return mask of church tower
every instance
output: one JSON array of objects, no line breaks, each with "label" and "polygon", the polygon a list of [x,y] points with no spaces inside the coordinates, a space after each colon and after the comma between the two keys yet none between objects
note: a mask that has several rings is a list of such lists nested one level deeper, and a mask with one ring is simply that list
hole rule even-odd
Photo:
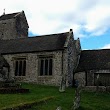
[{"label": "church tower", "polygon": [[29,28],[25,15],[24,11],[20,12],[8,14],[5,14],[5,11],[1,17],[0,15],[0,40],[5,40],[14,39],[23,38],[27,38],[28,36],[28,28]]}]

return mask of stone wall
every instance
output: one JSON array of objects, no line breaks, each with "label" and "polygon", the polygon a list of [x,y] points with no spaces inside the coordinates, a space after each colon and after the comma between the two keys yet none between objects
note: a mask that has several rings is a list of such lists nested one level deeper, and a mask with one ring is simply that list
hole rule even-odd
[{"label": "stone wall", "polygon": [[99,92],[110,92],[110,86],[104,87],[106,86],[99,86],[97,91],[97,88],[96,86],[87,86],[83,89],[86,91],[97,92],[98,91]]},{"label": "stone wall", "polygon": [[94,86],[94,70],[91,70],[87,72],[87,83],[86,81],[87,86]]},{"label": "stone wall", "polygon": [[15,35],[16,37],[17,35],[15,24],[15,19],[7,19],[9,20],[4,20],[0,21],[0,39],[6,40],[7,39],[15,39]]},{"label": "stone wall", "polygon": [[74,79],[78,81],[79,85],[84,86],[85,86],[86,82],[85,72],[77,72],[79,73],[75,73],[74,78]]},{"label": "stone wall", "polygon": [[28,37],[28,28],[29,28],[25,15],[23,11],[16,17],[16,29],[18,33],[18,38],[24,38]]},{"label": "stone wall", "polygon": [[73,83],[73,72],[76,66],[77,62],[77,57],[75,44],[73,36],[71,36],[68,44],[68,48],[67,48],[68,50],[67,54],[68,52],[68,59],[67,57],[68,61],[68,85],[72,85]]},{"label": "stone wall", "polygon": [[[62,67],[62,51],[57,51],[55,52],[44,52],[34,53],[30,53],[14,54],[4,55],[5,60],[6,59],[10,66],[10,77],[14,77],[16,80],[20,81],[29,82],[33,82],[39,84],[43,84],[54,85],[58,86],[59,85],[61,81]],[[53,72],[52,76],[40,76],[38,75],[39,69],[38,63],[39,57],[39,55],[53,55]],[[15,70],[14,67],[15,69],[14,65],[15,66],[14,62],[14,58],[19,58],[21,57],[25,57],[26,59],[26,76],[15,76],[14,73]],[[64,68],[65,70],[67,69],[65,68]]]},{"label": "stone wall", "polygon": [[[75,73],[74,78],[80,82],[81,80],[85,81],[83,83],[83,85],[87,86],[91,86],[89,87],[94,86],[95,86],[95,76],[96,78],[95,74],[101,74],[101,72],[104,76],[104,72],[106,74],[110,74],[110,70],[91,70],[87,71],[85,74],[85,72],[81,72]],[[101,79],[99,75],[100,80],[104,80],[102,78]],[[106,81],[105,80],[105,82],[106,82]]]},{"label": "stone wall", "polygon": [[0,39],[6,40],[9,39],[23,38],[27,38],[28,36],[28,25],[26,21],[26,20],[25,16],[22,12],[19,17],[14,18],[5,20],[1,20],[0,23]]},{"label": "stone wall", "polygon": [[81,49],[80,41],[79,38],[76,40],[74,40],[74,37],[73,32],[70,31],[70,37],[68,42],[67,51],[67,57],[68,61],[67,59],[68,68],[67,66],[68,70],[68,85],[73,85],[74,79],[73,74],[74,76],[74,72],[77,67],[79,61]]},{"label": "stone wall", "polygon": [[[87,72],[87,86],[94,86],[95,82],[95,78],[96,76],[94,75],[99,73],[100,75],[102,72],[102,74],[106,73],[110,74],[110,70],[91,70]],[[101,80],[101,79],[100,78],[100,80]]]},{"label": "stone wall", "polygon": [[96,73],[110,73],[110,70],[98,70],[96,71],[94,72]]}]

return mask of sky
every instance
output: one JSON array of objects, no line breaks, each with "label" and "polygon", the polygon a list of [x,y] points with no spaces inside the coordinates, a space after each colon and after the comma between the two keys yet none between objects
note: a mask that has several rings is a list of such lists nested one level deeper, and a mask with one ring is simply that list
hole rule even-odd
[{"label": "sky", "polygon": [[81,45],[82,49],[88,50],[89,49],[110,49],[110,0],[0,0],[0,14],[1,16],[4,12],[4,8],[5,10],[5,14],[13,13],[18,12],[24,11],[29,25],[29,36],[44,35],[50,34],[67,32],[71,29],[73,29],[74,37],[74,39],[80,38]]}]

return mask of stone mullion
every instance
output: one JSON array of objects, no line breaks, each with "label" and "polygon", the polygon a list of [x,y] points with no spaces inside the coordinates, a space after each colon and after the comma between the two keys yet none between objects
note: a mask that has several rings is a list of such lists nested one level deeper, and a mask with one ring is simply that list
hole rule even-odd
[{"label": "stone mullion", "polygon": [[20,67],[19,69],[20,65],[20,61],[18,59],[18,69],[17,76],[19,76],[19,71]]},{"label": "stone mullion", "polygon": [[23,72],[23,76],[25,76],[25,65],[26,67],[25,61],[27,60],[23,60],[23,65],[21,66],[23,66],[22,70]]},{"label": "stone mullion", "polygon": [[49,74],[50,64],[49,66],[50,59],[48,59],[48,70],[47,68],[48,71],[47,73],[49,76],[50,72]]},{"label": "stone mullion", "polygon": [[23,72],[24,60],[20,60],[22,61],[22,68],[21,73],[22,71],[21,76],[23,76]]},{"label": "stone mullion", "polygon": [[17,71],[16,73],[17,65],[17,61],[15,59],[14,63],[15,67],[14,65],[15,71],[14,69],[15,74],[14,72],[15,76],[17,76]]},{"label": "stone mullion", "polygon": [[45,75],[45,59],[43,59],[43,75]]},{"label": "stone mullion", "polygon": [[38,63],[39,71],[38,69],[39,73],[38,71],[40,77],[41,73],[41,60],[40,58]]}]

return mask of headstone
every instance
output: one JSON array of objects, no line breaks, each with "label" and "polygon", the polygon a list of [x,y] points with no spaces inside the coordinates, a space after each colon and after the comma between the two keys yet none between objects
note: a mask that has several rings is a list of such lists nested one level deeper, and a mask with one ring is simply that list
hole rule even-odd
[{"label": "headstone", "polygon": [[75,97],[73,103],[72,109],[70,110],[77,110],[80,106],[81,98],[81,94],[83,87],[83,81],[84,83],[83,79],[79,79],[81,80],[77,82],[77,87],[75,91]]},{"label": "headstone", "polygon": [[59,108],[58,106],[56,110],[62,110],[60,105]]},{"label": "headstone", "polygon": [[75,110],[79,108],[80,106],[81,94],[81,89],[79,88],[78,87],[75,91],[75,95],[74,104],[72,110]]},{"label": "headstone", "polygon": [[65,75],[62,75],[61,84],[60,85],[59,92],[65,92],[66,84],[66,79]]}]

